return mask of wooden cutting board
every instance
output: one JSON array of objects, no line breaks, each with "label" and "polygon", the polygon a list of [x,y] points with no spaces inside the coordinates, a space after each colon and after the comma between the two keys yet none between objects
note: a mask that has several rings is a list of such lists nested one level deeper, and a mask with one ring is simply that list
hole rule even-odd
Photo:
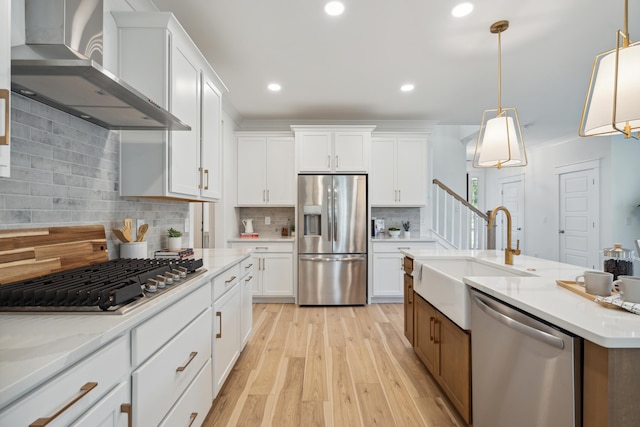
[{"label": "wooden cutting board", "polygon": [[560,286],[601,305],[605,307],[610,308],[623,309],[615,304],[605,303],[607,302],[601,302],[595,301],[596,296],[586,292],[583,286],[579,285],[574,281],[570,281],[556,280],[556,283]]},{"label": "wooden cutting board", "polygon": [[24,229],[0,230],[0,285],[52,273],[58,271],[70,269],[101,262],[109,261],[105,230],[103,225],[84,225],[77,226]]}]

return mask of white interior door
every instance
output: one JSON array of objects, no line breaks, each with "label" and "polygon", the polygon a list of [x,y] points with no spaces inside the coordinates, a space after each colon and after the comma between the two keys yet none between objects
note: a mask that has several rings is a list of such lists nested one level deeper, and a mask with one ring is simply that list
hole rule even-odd
[{"label": "white interior door", "polygon": [[[508,209],[511,215],[512,248],[515,249],[517,240],[520,240],[520,249],[524,251],[523,231],[524,219],[524,179],[520,176],[501,181],[501,204]],[[503,249],[507,247],[506,236],[506,216],[499,214],[501,219],[497,220],[498,227],[496,233],[496,243],[497,249]]]},{"label": "white interior door", "polygon": [[598,213],[599,195],[598,191],[599,169],[594,168],[559,174],[559,192],[560,202],[559,225],[560,261],[593,269],[598,267],[598,246],[599,224],[597,219]]}]

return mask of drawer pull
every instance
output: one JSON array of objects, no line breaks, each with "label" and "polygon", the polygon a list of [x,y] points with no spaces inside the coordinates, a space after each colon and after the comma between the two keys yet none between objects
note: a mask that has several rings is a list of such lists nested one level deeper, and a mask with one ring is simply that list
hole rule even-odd
[{"label": "drawer pull", "polygon": [[255,249],[258,250],[267,250],[270,248],[267,246],[256,246]]},{"label": "drawer pull", "polygon": [[439,319],[435,319],[434,322],[434,340],[433,338],[434,344],[438,344],[440,343],[439,330],[439,326],[437,326],[441,323]]},{"label": "drawer pull", "polygon": [[253,264],[252,262],[251,264],[250,264],[246,266],[245,265],[245,269],[249,269],[252,268]]},{"label": "drawer pull", "polygon": [[194,422],[196,419],[198,415],[198,413],[197,412],[193,412],[192,414],[191,412],[190,418],[189,416],[190,421],[187,427],[191,427]]},{"label": "drawer pull", "polygon": [[198,352],[191,352],[189,356],[189,359],[187,363],[183,366],[176,368],[176,372],[181,372],[185,370],[188,366],[194,359],[197,356]]},{"label": "drawer pull", "polygon": [[131,404],[127,403],[123,404],[121,404],[120,409],[121,413],[126,413],[128,418],[127,425],[128,427],[132,427],[132,409]]},{"label": "drawer pull", "polygon": [[245,278],[245,282],[250,282],[253,278],[253,276],[249,276],[246,280]]},{"label": "drawer pull", "polygon": [[216,338],[222,338],[222,314],[219,310],[217,313],[216,311],[216,317],[220,318],[219,319],[219,331],[220,332],[216,333]]},{"label": "drawer pull", "polygon": [[434,323],[435,318],[432,315],[430,318],[430,341],[434,341],[433,325]]},{"label": "drawer pull", "polygon": [[237,276],[233,275],[230,279],[226,280],[225,283],[229,283],[235,280]]},{"label": "drawer pull", "polygon": [[47,418],[40,418],[35,421],[31,423],[29,427],[43,427],[47,425],[64,412],[72,406],[79,400],[86,395],[99,384],[96,382],[88,382],[80,388],[81,393],[52,416]]}]

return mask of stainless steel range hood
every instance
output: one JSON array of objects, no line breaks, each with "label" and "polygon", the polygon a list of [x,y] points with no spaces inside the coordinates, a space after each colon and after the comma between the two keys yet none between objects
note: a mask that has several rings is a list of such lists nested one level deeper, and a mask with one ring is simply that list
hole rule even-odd
[{"label": "stainless steel range hood", "polygon": [[25,13],[26,45],[12,47],[11,69],[12,90],[105,128],[121,130],[191,130],[190,126],[102,67],[103,33],[103,0],[25,0]]}]

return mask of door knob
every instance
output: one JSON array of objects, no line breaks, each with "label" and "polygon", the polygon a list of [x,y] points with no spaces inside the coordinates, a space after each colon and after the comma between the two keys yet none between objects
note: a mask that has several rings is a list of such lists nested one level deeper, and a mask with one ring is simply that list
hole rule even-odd
[{"label": "door knob", "polygon": [[559,232],[560,234],[564,234],[565,232],[565,230],[560,230]]}]

